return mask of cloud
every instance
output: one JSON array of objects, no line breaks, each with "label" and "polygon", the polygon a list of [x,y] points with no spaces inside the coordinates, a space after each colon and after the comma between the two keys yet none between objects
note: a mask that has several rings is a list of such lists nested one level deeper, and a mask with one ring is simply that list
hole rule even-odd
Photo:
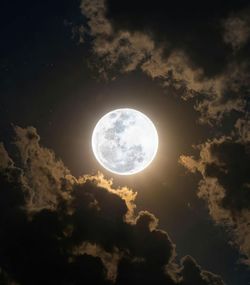
[{"label": "cloud", "polygon": [[246,115],[245,119],[244,117],[237,120],[235,124],[235,130],[236,135],[238,135],[240,141],[246,143],[250,141],[250,121],[248,117],[248,115]]},{"label": "cloud", "polygon": [[181,284],[190,285],[192,284],[199,285],[211,284],[216,285],[224,284],[222,279],[219,276],[207,271],[202,270],[201,268],[194,259],[190,256],[185,256],[181,261],[182,267],[180,272],[182,276],[181,280],[182,280]]},{"label": "cloud", "polygon": [[[173,243],[166,232],[158,228],[158,220],[153,214],[146,211],[137,212],[135,202],[136,193],[126,187],[114,189],[111,180],[106,180],[101,174],[95,175],[87,175],[77,178],[72,176],[61,160],[57,159],[53,151],[40,146],[39,137],[35,128],[31,127],[25,128],[15,127],[16,137],[15,143],[18,153],[13,162],[1,143],[0,154],[4,158],[0,168],[0,232],[0,267],[5,276],[21,285],[42,284],[118,284],[150,284],[154,281],[158,284],[193,284],[193,269],[184,262],[180,265],[175,263],[176,251]],[[203,271],[192,258],[193,266],[199,269],[194,280],[200,280],[198,284],[223,284],[220,277]]]},{"label": "cloud", "polygon": [[[201,15],[192,15],[197,9],[191,9],[192,5],[187,5],[186,10],[191,13],[188,24],[183,22],[188,16],[182,15],[180,9],[172,3],[172,12],[164,10],[164,13],[170,13],[169,18],[161,11],[161,4],[143,8],[144,17],[135,9],[134,4],[128,1],[120,7],[115,1],[93,0],[82,1],[81,7],[83,15],[86,17],[88,25],[88,33],[92,38],[92,50],[95,56],[94,64],[98,66],[97,71],[105,79],[114,79],[118,72],[127,73],[139,69],[153,79],[157,79],[165,89],[171,86],[181,91],[181,98],[185,100],[196,99],[195,108],[200,114],[200,122],[211,124],[221,122],[225,115],[234,111],[242,113],[246,105],[246,98],[249,94],[249,56],[245,55],[243,60],[236,57],[226,48],[217,22],[222,19],[225,13],[242,9],[241,5],[225,5],[226,11],[222,11],[219,7],[207,4],[208,7],[199,7]],[[231,43],[233,35],[239,36],[237,45],[243,44],[243,37],[237,32],[237,28],[246,36],[243,28],[233,24],[234,30],[230,29],[230,37],[228,28],[232,26],[232,21],[229,17],[224,23],[224,40]],[[154,13],[158,15],[158,20],[154,21]],[[209,31],[209,37],[205,36]],[[177,19],[173,18],[173,13]],[[174,22],[179,19],[179,23]],[[210,21],[214,24],[209,25]],[[174,28],[170,30],[169,26]]]},{"label": "cloud", "polygon": [[109,36],[113,33],[112,26],[108,20],[107,20],[105,15],[106,11],[106,6],[104,1],[94,0],[92,1],[83,1],[81,4],[81,8],[83,12],[84,14],[85,12],[87,19],[88,17],[88,25],[90,29],[91,34],[95,36],[99,35],[104,36]]},{"label": "cloud", "polygon": [[[15,144],[18,149],[21,162],[21,166],[23,171],[23,175],[22,177],[26,195],[26,199],[27,205],[30,210],[37,210],[56,207],[57,201],[60,197],[68,195],[67,186],[65,183],[70,185],[74,179],[70,174],[69,170],[65,167],[62,161],[56,158],[54,152],[40,146],[39,144],[40,138],[34,127],[22,128],[16,126],[15,129],[16,137]],[[61,191],[63,187],[65,191]]]},{"label": "cloud", "polygon": [[250,27],[249,14],[249,10],[247,10],[242,12],[237,15],[233,15],[227,18],[223,23],[224,33],[223,38],[225,42],[226,43],[230,45],[234,51],[237,51],[243,47],[248,41],[250,37]]},{"label": "cloud", "polygon": [[116,281],[117,275],[117,269],[119,261],[122,259],[123,254],[116,248],[115,247],[112,253],[111,253],[104,250],[103,248],[96,244],[93,244],[89,242],[84,242],[78,247],[74,248],[73,253],[77,256],[81,256],[85,254],[96,257],[100,258],[106,270],[106,275],[108,280],[112,280],[114,282]]},{"label": "cloud", "polygon": [[249,228],[250,212],[250,169],[249,165],[250,159],[250,149],[249,132],[244,129],[249,125],[249,122],[238,120],[235,128],[239,130],[238,134],[234,132],[235,135],[208,140],[204,143],[198,146],[200,153],[198,158],[184,155],[180,157],[180,163],[184,166],[191,172],[199,172],[202,176],[198,188],[198,196],[207,202],[209,213],[216,223],[223,225],[231,231],[233,242],[239,249],[242,254],[242,261],[250,265],[250,232]]},{"label": "cloud", "polygon": [[13,161],[10,158],[7,151],[5,149],[3,143],[0,143],[0,169],[6,169],[4,168],[11,167],[13,165]]}]

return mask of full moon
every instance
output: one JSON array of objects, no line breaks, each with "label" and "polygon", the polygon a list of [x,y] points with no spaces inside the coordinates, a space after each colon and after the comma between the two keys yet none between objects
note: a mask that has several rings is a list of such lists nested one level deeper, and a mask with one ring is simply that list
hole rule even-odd
[{"label": "full moon", "polygon": [[136,110],[128,108],[121,109],[117,109],[110,112],[105,115],[99,120],[94,129],[92,136],[92,148],[97,161],[106,169],[111,172],[122,175],[131,175],[139,172],[145,169],[153,160],[157,152],[158,146],[158,136],[156,128],[150,119],[142,113]]}]

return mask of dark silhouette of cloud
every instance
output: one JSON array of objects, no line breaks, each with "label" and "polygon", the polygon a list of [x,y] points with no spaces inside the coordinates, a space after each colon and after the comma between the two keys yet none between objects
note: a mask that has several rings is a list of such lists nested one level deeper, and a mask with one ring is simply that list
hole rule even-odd
[{"label": "dark silhouette of cloud", "polygon": [[212,1],[204,3],[197,1],[191,1],[180,3],[176,1],[166,1],[156,1],[153,6],[151,2],[139,1],[122,1],[124,2],[98,0],[92,1],[84,0],[81,5],[82,13],[88,19],[84,34],[92,37],[92,50],[94,54],[93,66],[97,66],[98,73],[106,80],[114,80],[118,73],[127,73],[139,69],[153,79],[157,79],[164,88],[173,87],[180,92],[182,99],[187,100],[195,98],[194,108],[200,113],[200,122],[212,124],[221,122],[225,115],[233,112],[244,113],[249,95],[249,76],[250,72],[249,47],[249,1],[223,1],[219,3]]},{"label": "dark silhouette of cloud", "polygon": [[198,171],[202,175],[202,179],[199,184],[199,189],[198,196],[202,198],[207,202],[210,214],[215,221],[227,227],[231,230],[234,243],[239,249],[242,254],[242,258],[245,263],[250,264],[250,232],[249,228],[250,214],[250,153],[249,130],[249,120],[239,119],[235,125],[236,129],[231,136],[211,139],[198,146],[200,153],[199,158],[196,159],[191,156],[181,156],[180,161],[189,171],[194,172]]},{"label": "dark silhouette of cloud", "polygon": [[[249,3],[245,0],[239,1],[219,1],[212,0],[205,3],[200,1],[194,0],[186,2],[180,1],[162,1],[156,0],[153,5],[150,1],[134,1],[130,0],[119,3],[114,0],[107,0],[107,18],[110,19],[115,30],[141,31],[150,34],[153,38],[157,45],[164,44],[166,54],[173,50],[183,50],[190,57],[193,64],[204,69],[207,77],[222,71],[226,64],[231,51],[225,44],[222,34],[222,30],[220,26],[221,22],[226,19],[234,13],[239,13],[248,7]],[[241,42],[247,41],[247,36],[242,36]],[[243,31],[244,27],[238,25],[237,28]],[[234,30],[231,29],[231,35]]]},{"label": "dark silhouette of cloud", "polygon": [[186,256],[181,260],[182,266],[182,268],[180,272],[182,277],[181,280],[181,284],[185,285],[189,285],[194,284],[199,285],[212,284],[214,285],[223,283],[222,279],[218,278],[218,276],[213,274],[213,273],[207,271],[203,271],[201,268],[194,259],[190,256]]},{"label": "dark silhouette of cloud", "polygon": [[19,284],[97,284],[137,284],[142,282],[146,284],[207,284],[224,284],[220,277],[211,273],[203,271],[191,257],[185,257],[181,265],[175,264],[175,246],[166,232],[158,228],[158,220],[154,215],[146,211],[135,212],[135,193],[125,187],[117,189],[112,189],[112,182],[107,180],[100,174],[92,176],[88,175],[78,178],[72,176],[61,160],[57,159],[52,151],[40,146],[39,137],[34,127],[25,128],[15,127],[17,148],[19,157],[13,162],[2,144],[0,150],[1,163],[0,168],[0,258],[1,278]]}]

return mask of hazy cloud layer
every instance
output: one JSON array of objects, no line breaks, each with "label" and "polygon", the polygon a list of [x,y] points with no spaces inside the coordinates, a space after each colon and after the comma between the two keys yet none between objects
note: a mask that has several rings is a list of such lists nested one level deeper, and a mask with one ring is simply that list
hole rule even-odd
[{"label": "hazy cloud layer", "polygon": [[[234,50],[248,44],[249,37],[249,23],[246,16],[250,15],[241,7],[247,6],[241,5],[234,7],[226,6],[226,13],[214,9],[212,5],[208,7],[199,7],[202,15],[184,15],[181,19],[178,11],[172,10],[178,21],[180,17],[180,22],[176,23],[171,14],[162,15],[161,7],[156,11],[160,18],[154,20],[154,9],[157,8],[157,2],[152,8],[152,14],[146,3],[141,6],[144,16],[140,21],[139,4],[134,4],[130,1],[117,5],[116,1],[92,0],[84,0],[81,5],[82,13],[87,18],[88,28],[87,32],[92,38],[93,52],[98,61],[92,61],[93,65],[97,64],[99,74],[106,79],[114,79],[118,72],[125,73],[140,69],[153,79],[157,79],[165,88],[171,86],[182,91],[182,99],[186,100],[192,98],[196,99],[195,109],[200,112],[200,121],[207,123],[220,122],[225,115],[233,111],[244,112],[246,105],[246,98],[249,94],[249,54],[244,54],[244,61],[241,55],[235,56]],[[238,15],[247,15],[240,18],[231,17],[230,12],[232,8],[244,10]],[[231,51],[226,48],[227,43],[234,47]],[[209,12],[214,13],[216,17],[210,19]],[[209,27],[209,21],[214,22]],[[186,7],[188,13],[190,7]],[[178,9],[175,6],[171,8]],[[202,17],[204,12],[204,21]],[[184,22],[185,18],[188,24]]]},{"label": "hazy cloud layer", "polygon": [[224,284],[220,277],[209,272],[202,270],[191,257],[184,257],[180,265],[175,263],[175,246],[166,232],[158,228],[158,221],[156,217],[147,211],[136,212],[135,198],[137,194],[125,187],[114,190],[111,181],[107,180],[100,174],[95,176],[87,175],[78,179],[72,176],[61,160],[57,159],[53,151],[40,146],[38,134],[33,127],[23,128],[15,127],[17,152],[15,162],[13,162],[2,144],[0,150],[1,163],[0,172],[1,187],[0,192],[0,278],[10,284],[38,284],[139,284],[188,284],[217,285]]}]

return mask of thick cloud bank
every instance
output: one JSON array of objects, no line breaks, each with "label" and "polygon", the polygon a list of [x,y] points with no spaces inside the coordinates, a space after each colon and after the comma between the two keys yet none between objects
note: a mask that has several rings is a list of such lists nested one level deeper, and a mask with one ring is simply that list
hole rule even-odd
[{"label": "thick cloud bank", "polygon": [[18,151],[13,162],[2,143],[0,147],[0,256],[0,280],[6,284],[37,285],[52,284],[145,284],[217,285],[224,284],[220,277],[202,269],[190,255],[183,258],[180,265],[175,263],[175,246],[166,232],[158,228],[158,221],[156,217],[147,211],[136,212],[136,207],[135,203],[136,193],[126,187],[117,189],[112,189],[112,182],[106,179],[100,174],[94,176],[86,175],[76,179],[60,160],[56,158],[54,152],[39,145],[39,137],[34,127],[25,128],[15,127],[16,136],[15,143]]}]

